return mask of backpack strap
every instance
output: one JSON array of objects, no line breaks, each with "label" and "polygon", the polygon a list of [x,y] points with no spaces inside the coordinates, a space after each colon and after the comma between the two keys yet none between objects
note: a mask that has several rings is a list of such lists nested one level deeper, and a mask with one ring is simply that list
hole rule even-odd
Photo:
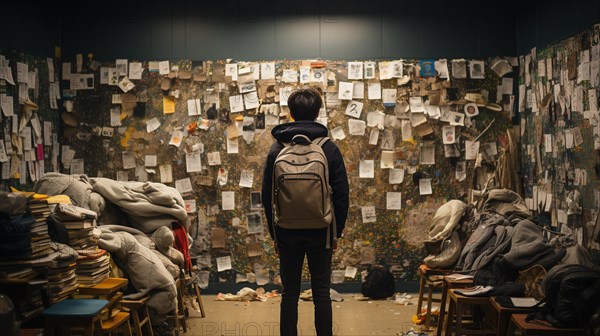
[{"label": "backpack strap", "polygon": [[330,138],[328,137],[317,137],[319,138],[315,138],[312,142],[317,145],[322,147],[326,142],[330,140]]}]

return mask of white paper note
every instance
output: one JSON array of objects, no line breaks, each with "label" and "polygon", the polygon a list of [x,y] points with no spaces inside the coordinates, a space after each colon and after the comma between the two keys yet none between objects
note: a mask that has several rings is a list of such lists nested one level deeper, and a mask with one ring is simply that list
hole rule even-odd
[{"label": "white paper note", "polygon": [[389,210],[401,210],[401,192],[387,192],[386,203],[386,209]]},{"label": "white paper note", "polygon": [[234,210],[235,208],[235,192],[233,191],[223,191],[222,194],[222,210]]},{"label": "white paper note", "polygon": [[361,160],[359,166],[359,177],[362,178],[374,178],[374,160]]}]

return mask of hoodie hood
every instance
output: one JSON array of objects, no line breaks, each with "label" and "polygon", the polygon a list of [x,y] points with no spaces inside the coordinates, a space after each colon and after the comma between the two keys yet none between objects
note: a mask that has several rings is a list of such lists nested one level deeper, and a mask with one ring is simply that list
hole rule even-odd
[{"label": "hoodie hood", "polygon": [[271,132],[272,136],[278,141],[286,143],[290,143],[294,135],[300,134],[308,136],[312,140],[320,137],[324,137],[328,136],[328,129],[323,125],[317,122],[313,121],[296,121],[278,125],[273,128]]}]

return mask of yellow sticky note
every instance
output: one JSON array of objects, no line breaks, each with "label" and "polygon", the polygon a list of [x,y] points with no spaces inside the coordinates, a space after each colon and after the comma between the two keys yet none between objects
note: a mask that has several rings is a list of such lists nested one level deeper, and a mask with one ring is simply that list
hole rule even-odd
[{"label": "yellow sticky note", "polygon": [[173,97],[163,97],[163,113],[167,114],[174,113],[175,111],[175,102]]}]

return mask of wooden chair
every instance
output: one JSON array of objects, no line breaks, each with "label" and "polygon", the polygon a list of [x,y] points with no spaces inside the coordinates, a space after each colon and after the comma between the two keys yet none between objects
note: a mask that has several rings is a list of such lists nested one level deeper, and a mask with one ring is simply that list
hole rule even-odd
[{"label": "wooden chair", "polygon": [[145,325],[148,336],[153,336],[153,331],[148,312],[146,304],[148,297],[144,297],[138,300],[127,300],[125,299],[121,301],[122,306],[128,309],[130,314],[130,317],[133,323],[133,330],[137,336],[142,336],[142,329]]},{"label": "wooden chair", "polygon": [[119,290],[127,286],[128,279],[122,278],[109,278],[93,286],[80,286],[78,290],[78,295],[90,296],[96,298],[105,298],[109,301],[105,310],[103,311],[105,315],[98,323],[98,330],[105,334],[111,334],[120,328],[127,335],[131,335],[131,330],[129,321],[130,317],[130,314],[121,310],[121,304],[123,297],[123,293]]},{"label": "wooden chair", "polygon": [[467,287],[472,286],[473,280],[469,279],[461,280],[453,280],[445,276],[444,275],[443,281],[442,294],[440,308],[440,313],[438,319],[438,324],[436,334],[436,336],[441,336],[443,331],[444,327],[446,312],[446,305],[447,301],[448,293],[450,289],[459,288],[463,288]]},{"label": "wooden chair", "polygon": [[576,329],[558,328],[551,325],[545,321],[538,321],[538,320],[526,322],[527,314],[513,314],[511,318],[509,329],[507,335],[514,335],[515,330],[519,330],[521,335],[525,336],[529,335],[550,336],[577,336],[584,335],[584,331],[581,329]]},{"label": "wooden chair", "polygon": [[[497,332],[494,327],[471,329],[464,329],[462,328],[468,325],[474,326],[476,321],[472,317],[470,323],[466,323],[465,318],[465,308],[469,306],[473,307],[477,306],[489,311],[490,305],[489,297],[466,296],[455,293],[456,289],[449,289],[448,296],[450,299],[445,334],[446,336],[450,336],[453,332],[457,335],[485,335],[489,334],[493,335]],[[483,324],[487,324],[486,321],[480,321],[479,322]]]},{"label": "wooden chair", "polygon": [[[425,289],[427,289],[427,296],[426,301],[427,309],[425,315],[424,331],[429,331],[431,322],[431,312],[433,303],[441,303],[441,298],[433,297],[433,291],[437,288],[441,289],[443,286],[443,278],[441,278],[444,274],[449,274],[453,272],[449,270],[439,270],[431,269],[425,265],[420,265],[418,269],[418,275],[420,280],[419,285],[419,294],[416,315],[418,316],[422,316],[422,308],[425,296]],[[431,276],[439,276],[439,279],[435,279]],[[443,309],[440,306],[440,311]]]},{"label": "wooden chair", "polygon": [[531,311],[533,308],[529,308],[507,307],[503,306],[497,301],[495,297],[491,297],[490,302],[491,306],[495,312],[495,323],[497,332],[495,333],[498,335],[505,336],[507,332],[508,327],[510,323],[511,316],[518,313],[525,314]]},{"label": "wooden chair", "polygon": [[55,335],[56,330],[60,328],[60,335],[66,335],[71,334],[71,328],[79,328],[83,330],[83,335],[87,336],[91,336],[95,334],[95,328],[97,328],[97,322],[101,319],[103,309],[110,303],[106,300],[96,299],[67,299],[51,306],[43,312],[45,323],[45,328],[44,335],[51,336]]}]

